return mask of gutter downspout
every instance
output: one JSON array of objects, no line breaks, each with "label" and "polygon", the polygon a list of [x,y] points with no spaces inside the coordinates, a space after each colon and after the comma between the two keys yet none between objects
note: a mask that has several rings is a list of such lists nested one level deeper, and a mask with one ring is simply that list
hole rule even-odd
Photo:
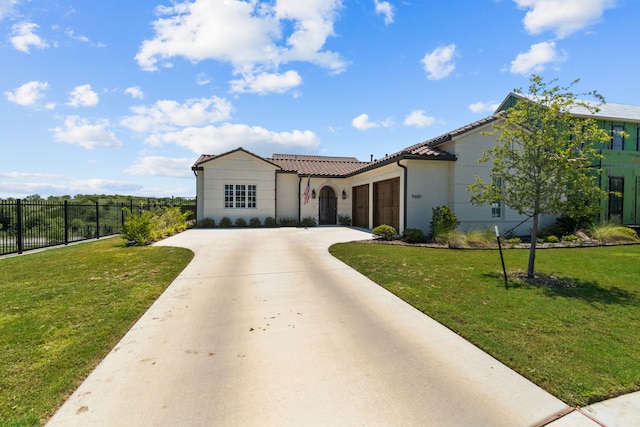
[{"label": "gutter downspout", "polygon": [[[399,167],[403,169],[404,169],[404,177],[403,212],[403,224],[404,228],[407,228],[407,202],[408,180],[408,168],[400,163],[401,159],[396,162]],[[400,230],[398,230],[398,233],[400,233]]]},{"label": "gutter downspout", "polygon": [[277,171],[278,170],[274,171],[274,218],[277,222],[277,205],[278,201],[277,186],[277,179],[278,175]]},{"label": "gutter downspout", "polygon": [[298,224],[301,220],[301,188],[302,176],[299,175],[299,182],[298,201]]}]

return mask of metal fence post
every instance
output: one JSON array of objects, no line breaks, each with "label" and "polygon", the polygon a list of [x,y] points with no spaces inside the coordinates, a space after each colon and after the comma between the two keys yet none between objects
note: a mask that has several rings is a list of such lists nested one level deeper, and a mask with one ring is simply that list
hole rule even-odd
[{"label": "metal fence post", "polygon": [[18,253],[22,255],[23,249],[23,231],[22,210],[21,199],[16,199],[16,241]]},{"label": "metal fence post", "polygon": [[97,201],[95,202],[96,222],[96,239],[98,239],[100,238],[100,234],[99,227],[100,229],[99,212],[99,202]]},{"label": "metal fence post", "polygon": [[67,245],[69,244],[69,212],[68,201],[64,199],[64,244]]}]

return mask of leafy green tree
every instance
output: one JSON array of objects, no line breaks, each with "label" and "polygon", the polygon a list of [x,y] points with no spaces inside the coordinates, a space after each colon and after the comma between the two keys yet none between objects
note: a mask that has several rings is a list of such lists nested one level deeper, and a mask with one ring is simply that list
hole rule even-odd
[{"label": "leafy green tree", "polygon": [[[489,183],[476,176],[475,182],[466,189],[472,193],[471,202],[478,205],[501,201],[507,206],[532,218],[531,243],[527,272],[527,277],[534,278],[535,254],[540,214],[563,214],[573,217],[584,214],[586,210],[599,208],[598,199],[605,195],[598,183],[597,160],[603,157],[600,153],[601,144],[610,140],[610,134],[599,126],[588,114],[597,112],[604,103],[604,98],[595,91],[576,94],[570,90],[579,80],[574,81],[567,87],[557,86],[556,79],[546,82],[539,76],[533,75],[530,80],[529,93],[505,112],[504,119],[497,122],[488,134],[497,136],[497,145],[486,152],[477,162],[483,163],[491,162],[493,182]],[[584,114],[577,118],[572,113],[578,107]],[[567,203],[568,200],[578,200],[583,203]],[[590,100],[586,101],[578,100],[578,96]],[[522,94],[522,90],[516,90],[515,94]]]}]

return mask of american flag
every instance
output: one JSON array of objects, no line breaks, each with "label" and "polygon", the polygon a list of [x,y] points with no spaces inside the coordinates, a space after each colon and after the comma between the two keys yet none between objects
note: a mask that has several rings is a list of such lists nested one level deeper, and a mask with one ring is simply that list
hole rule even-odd
[{"label": "american flag", "polygon": [[308,178],[306,187],[304,193],[304,202],[305,206],[308,202],[310,197],[310,175]]}]

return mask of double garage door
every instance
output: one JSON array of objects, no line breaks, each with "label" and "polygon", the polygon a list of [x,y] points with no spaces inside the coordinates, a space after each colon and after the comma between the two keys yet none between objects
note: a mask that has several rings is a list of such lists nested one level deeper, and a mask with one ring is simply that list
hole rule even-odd
[{"label": "double garage door", "polygon": [[352,208],[353,218],[353,225],[365,228],[373,228],[379,225],[384,224],[390,225],[399,230],[400,182],[400,178],[386,180],[373,183],[373,224],[369,225],[369,184],[353,187],[353,204]]}]

